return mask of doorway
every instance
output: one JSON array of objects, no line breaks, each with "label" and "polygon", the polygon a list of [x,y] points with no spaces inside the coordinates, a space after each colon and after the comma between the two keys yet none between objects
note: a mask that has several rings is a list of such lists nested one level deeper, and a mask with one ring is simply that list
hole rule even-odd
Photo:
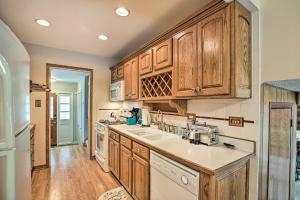
[{"label": "doorway", "polygon": [[89,158],[92,159],[92,128],[91,130],[92,122],[92,102],[93,74],[93,70],[91,69],[52,64],[47,64],[46,69],[47,87],[50,87],[51,92],[46,94],[46,113],[47,117],[46,126],[46,163],[49,168],[50,164],[50,147],[70,145],[75,145],[77,144],[82,145],[88,148]]},{"label": "doorway", "polygon": [[297,121],[297,114],[298,94],[300,87],[296,87],[300,84],[300,79],[298,85],[275,82],[277,83],[268,83],[264,84],[262,89],[263,93],[262,104],[262,130],[260,148],[260,172],[259,183],[260,195],[259,199],[285,199],[290,200],[299,199],[298,195],[300,188],[297,187],[298,182],[296,176],[297,172],[296,161],[298,156],[297,149],[297,139],[296,135]]}]

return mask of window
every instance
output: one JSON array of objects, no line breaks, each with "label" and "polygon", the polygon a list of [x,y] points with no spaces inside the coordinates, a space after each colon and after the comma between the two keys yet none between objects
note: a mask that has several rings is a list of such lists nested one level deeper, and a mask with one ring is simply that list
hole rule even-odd
[{"label": "window", "polygon": [[71,108],[70,110],[71,106],[70,104],[71,100],[71,97],[70,96],[66,96],[63,95],[59,96],[59,103],[60,101],[59,110],[60,120],[70,120],[71,114]]}]

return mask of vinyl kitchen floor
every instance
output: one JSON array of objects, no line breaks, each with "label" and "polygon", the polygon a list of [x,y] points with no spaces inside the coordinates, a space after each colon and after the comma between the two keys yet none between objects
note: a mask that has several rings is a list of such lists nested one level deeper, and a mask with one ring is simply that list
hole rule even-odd
[{"label": "vinyl kitchen floor", "polygon": [[109,190],[120,186],[116,179],[109,173],[104,172],[95,160],[89,160],[87,154],[86,148],[78,145],[74,145],[70,146],[66,146],[53,148],[51,150],[51,169],[45,169],[33,172],[32,181],[32,200],[70,200],[74,199],[79,200],[97,200],[100,195]]}]

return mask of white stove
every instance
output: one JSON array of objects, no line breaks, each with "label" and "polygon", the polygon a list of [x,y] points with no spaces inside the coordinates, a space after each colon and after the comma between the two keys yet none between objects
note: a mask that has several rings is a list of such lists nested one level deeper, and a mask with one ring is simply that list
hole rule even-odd
[{"label": "white stove", "polygon": [[109,172],[108,159],[108,125],[104,123],[98,122],[96,122],[95,133],[96,144],[95,157],[97,161],[102,168],[105,172]]},{"label": "white stove", "polygon": [[95,142],[96,144],[95,157],[97,161],[102,168],[105,172],[109,172],[110,171],[108,163],[108,136],[109,138],[108,131],[108,125],[119,124],[121,123],[119,122],[111,122],[107,120],[101,120],[96,122],[95,131]]}]

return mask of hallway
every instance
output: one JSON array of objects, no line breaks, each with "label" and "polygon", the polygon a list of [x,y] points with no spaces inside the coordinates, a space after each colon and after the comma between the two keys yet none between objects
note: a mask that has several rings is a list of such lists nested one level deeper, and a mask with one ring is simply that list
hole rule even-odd
[{"label": "hallway", "polygon": [[51,169],[44,169],[33,172],[32,181],[32,200],[68,200],[72,199],[81,200],[97,200],[102,193],[111,189],[119,186],[119,184],[110,173],[104,173],[101,168],[95,160],[88,160],[87,149],[79,145],[74,145],[70,146],[66,146],[53,148],[51,150]]}]

